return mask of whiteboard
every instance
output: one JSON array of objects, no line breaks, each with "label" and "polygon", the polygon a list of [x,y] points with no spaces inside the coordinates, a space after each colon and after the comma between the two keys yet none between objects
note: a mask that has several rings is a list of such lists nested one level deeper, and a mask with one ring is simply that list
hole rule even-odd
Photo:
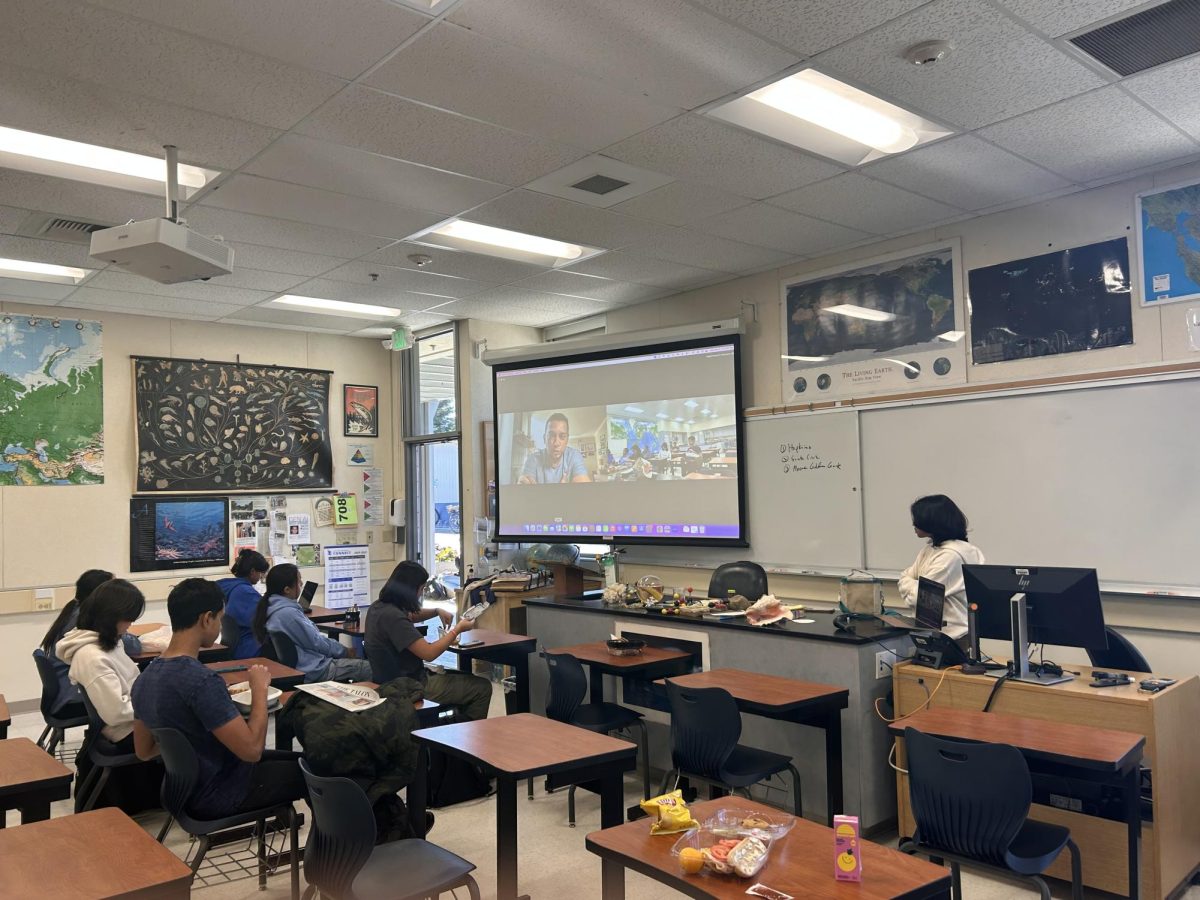
[{"label": "whiteboard", "polygon": [[913,535],[908,509],[912,499],[930,492],[952,496],[971,520],[970,540],[981,548],[989,563],[1096,567],[1102,584],[1200,587],[1200,379],[1190,378],[864,410],[860,412],[866,561],[873,570],[896,571],[909,565],[923,543]]}]

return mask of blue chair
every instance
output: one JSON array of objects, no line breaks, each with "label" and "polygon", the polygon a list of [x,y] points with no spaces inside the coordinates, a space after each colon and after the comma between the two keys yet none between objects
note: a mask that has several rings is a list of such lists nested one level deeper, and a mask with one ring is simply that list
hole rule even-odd
[{"label": "blue chair", "polygon": [[[194,878],[210,848],[219,842],[220,832],[253,823],[258,840],[259,889],[265,890],[268,868],[266,845],[266,822],[270,817],[285,821],[289,824],[290,840],[291,900],[299,900],[299,818],[292,804],[246,811],[218,819],[203,819],[192,815],[190,807],[198,779],[199,763],[194,749],[184,734],[175,729],[163,728],[153,730],[165,771],[161,792],[162,804],[170,816],[190,835],[199,840],[190,866]],[[168,830],[164,828],[158,838],[161,843]]]},{"label": "blue chair", "polygon": [[[588,687],[587,677],[579,660],[568,654],[556,654],[545,652],[543,656],[547,664],[550,678],[546,709],[546,717],[597,733],[604,734],[636,727],[639,731],[638,741],[642,757],[644,798],[650,798],[648,740],[646,725],[641,714],[618,704],[606,702],[583,703]],[[575,827],[575,798],[576,784],[571,784],[568,791],[568,809],[569,827]]]},{"label": "blue chair", "polygon": [[789,771],[793,785],[793,807],[795,815],[802,816],[801,780],[789,756],[740,745],[741,717],[734,698],[722,688],[685,688],[667,679],[666,685],[671,712],[672,769],[667,772],[661,792],[665,792],[673,780],[684,777],[731,791],[740,789],[747,793],[750,786],[761,782],[773,775]]},{"label": "blue chair", "polygon": [[89,722],[87,711],[82,703],[68,703],[55,713],[54,708],[60,694],[60,683],[52,662],[42,649],[38,648],[32,652],[41,684],[40,710],[46,726],[36,744],[53,756],[57,748],[65,739],[66,729],[87,726]]},{"label": "blue chair", "polygon": [[1066,827],[1028,819],[1032,798],[1032,784],[1026,760],[1016,748],[1008,745],[944,740],[907,727],[904,736],[915,834],[898,845],[902,852],[928,854],[934,862],[950,861],[953,900],[962,900],[960,865],[973,865],[1023,877],[1037,885],[1043,900],[1050,900],[1052,894],[1041,876],[1066,847],[1070,851],[1073,900],[1082,900],[1081,856]]},{"label": "blue chair", "polygon": [[123,752],[102,734],[105,724],[85,691],[80,691],[89,721],[84,750],[92,768],[82,784],[77,785],[75,799],[75,812],[84,812],[93,809],[107,783],[113,769],[141,763],[135,752]]},{"label": "blue chair", "polygon": [[422,839],[406,839],[376,845],[376,825],[370,801],[360,786],[348,778],[316,776],[302,759],[300,765],[308,786],[313,822],[305,848],[304,871],[309,886],[303,897],[307,900],[318,890],[323,898],[334,900],[359,900],[428,898],[465,886],[473,900],[480,900],[479,888],[470,873],[476,868],[473,864],[438,846]]},{"label": "blue chair", "polygon": [[1108,646],[1106,650],[1088,650],[1089,661],[1094,668],[1105,669],[1114,669],[1142,673],[1149,673],[1153,671],[1143,654],[1125,637],[1111,627],[1105,627]]}]

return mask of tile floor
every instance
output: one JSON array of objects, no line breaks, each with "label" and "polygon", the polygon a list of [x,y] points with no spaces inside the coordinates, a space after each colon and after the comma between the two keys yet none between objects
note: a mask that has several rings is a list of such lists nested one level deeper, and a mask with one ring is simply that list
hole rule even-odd
[{"label": "tile floor", "polygon": [[[565,792],[548,795],[539,789],[533,800],[519,799],[520,835],[519,887],[534,900],[600,900],[600,860],[583,849],[584,836],[599,825],[599,799],[585,790],[577,793],[577,829],[567,826]],[[477,864],[476,876],[484,900],[495,897],[494,798],[485,798],[436,812],[437,822],[429,838]],[[270,878],[266,892],[259,892],[254,878],[192,890],[197,900],[284,900],[289,896],[286,870]],[[1038,896],[1036,891],[1021,884],[964,872],[964,895],[967,900],[999,900]],[[628,900],[648,900],[679,895],[662,885],[634,873],[626,873]],[[43,725],[37,712],[14,716],[9,736],[24,736],[36,741]],[[187,853],[188,838],[174,829],[166,844],[181,857]],[[153,836],[161,826],[162,813],[146,813],[137,819]],[[631,777],[626,783],[626,804],[631,805],[638,800],[639,784]],[[70,800],[55,804],[53,815],[68,815],[73,808]],[[493,715],[503,714],[503,699],[498,687],[493,698]],[[1200,887],[1192,887],[1180,900],[1200,900]],[[1062,884],[1053,885],[1055,897],[1069,897],[1069,888]],[[1088,890],[1088,900],[1101,900],[1115,895]],[[16,813],[9,813],[8,826],[17,826]],[[70,734],[76,744],[82,735],[77,731]],[[459,900],[466,899],[466,890],[458,890]]]}]

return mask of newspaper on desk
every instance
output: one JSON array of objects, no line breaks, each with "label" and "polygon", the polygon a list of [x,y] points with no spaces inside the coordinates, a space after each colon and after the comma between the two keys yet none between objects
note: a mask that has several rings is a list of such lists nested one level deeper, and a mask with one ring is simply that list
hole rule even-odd
[{"label": "newspaper on desk", "polygon": [[297,685],[297,689],[312,695],[350,712],[361,712],[375,707],[385,702],[386,698],[380,697],[377,691],[373,689],[330,681],[318,683]]}]

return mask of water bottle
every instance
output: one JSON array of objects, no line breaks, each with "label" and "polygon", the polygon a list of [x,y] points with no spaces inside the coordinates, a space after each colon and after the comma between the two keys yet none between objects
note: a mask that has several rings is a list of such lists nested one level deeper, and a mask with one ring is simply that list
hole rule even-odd
[{"label": "water bottle", "polygon": [[360,611],[357,603],[354,603],[351,608],[347,616],[347,624],[356,628],[359,626],[360,620]]}]

